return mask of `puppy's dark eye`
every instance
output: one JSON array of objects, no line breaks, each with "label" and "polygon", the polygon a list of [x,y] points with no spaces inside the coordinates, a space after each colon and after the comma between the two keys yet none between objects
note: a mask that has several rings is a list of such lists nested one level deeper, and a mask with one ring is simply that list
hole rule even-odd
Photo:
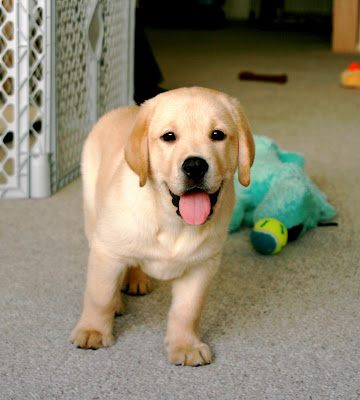
[{"label": "puppy's dark eye", "polygon": [[225,133],[219,130],[214,130],[216,131],[213,131],[211,135],[211,139],[214,141],[223,141],[226,137]]},{"label": "puppy's dark eye", "polygon": [[168,142],[177,140],[176,139],[176,137],[174,133],[172,132],[167,132],[169,133],[165,133],[161,138],[165,141]]}]

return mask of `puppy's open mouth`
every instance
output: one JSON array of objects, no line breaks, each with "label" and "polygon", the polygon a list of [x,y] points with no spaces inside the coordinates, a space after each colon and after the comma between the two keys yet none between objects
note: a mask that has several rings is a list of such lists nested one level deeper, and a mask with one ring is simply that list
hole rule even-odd
[{"label": "puppy's open mouth", "polygon": [[212,194],[209,194],[205,191],[198,189],[193,189],[187,192],[180,196],[176,195],[169,190],[172,197],[172,202],[175,207],[177,207],[177,214],[183,218],[188,224],[193,225],[200,225],[206,222],[213,212],[213,208],[217,202],[218,196],[220,192],[221,188],[218,191]]}]

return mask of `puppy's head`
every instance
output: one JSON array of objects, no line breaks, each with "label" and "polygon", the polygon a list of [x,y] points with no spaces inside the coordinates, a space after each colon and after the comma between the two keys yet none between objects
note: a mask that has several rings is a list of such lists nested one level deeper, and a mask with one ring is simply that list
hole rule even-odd
[{"label": "puppy's head", "polygon": [[248,186],[250,182],[250,168],[254,159],[254,143],[247,120],[238,102],[224,94],[207,89],[193,87],[178,89],[161,94],[141,105],[136,121],[125,150],[125,156],[130,168],[140,176],[140,186],[144,186],[149,179],[156,185],[166,189],[170,193],[169,200],[178,208],[177,212],[187,223],[197,225],[204,223],[212,213],[221,189],[226,182],[232,179],[237,167],[239,180],[242,185]]}]

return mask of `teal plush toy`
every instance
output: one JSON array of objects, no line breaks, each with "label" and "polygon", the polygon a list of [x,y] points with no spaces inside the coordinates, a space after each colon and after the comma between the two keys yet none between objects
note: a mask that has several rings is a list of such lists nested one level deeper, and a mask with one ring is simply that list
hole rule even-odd
[{"label": "teal plush toy", "polygon": [[321,223],[332,220],[336,214],[335,210],[328,202],[325,194],[321,192],[304,172],[304,157],[300,154],[281,150],[275,142],[267,137],[254,135],[256,154],[254,165],[251,170],[251,184],[247,187],[243,187],[234,177],[236,198],[236,202],[229,230],[230,234],[238,229],[242,224],[251,227],[258,221],[264,218],[274,218],[282,222],[288,231],[288,240],[291,241],[296,239],[307,231],[317,226]]}]

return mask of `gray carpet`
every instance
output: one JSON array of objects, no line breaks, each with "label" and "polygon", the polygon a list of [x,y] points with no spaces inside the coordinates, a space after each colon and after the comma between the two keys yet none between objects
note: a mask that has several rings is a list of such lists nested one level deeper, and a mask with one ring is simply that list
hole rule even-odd
[{"label": "gray carpet", "polygon": [[[0,399],[7,399],[269,399],[355,400],[360,398],[360,275],[359,271],[360,197],[360,90],[343,89],[338,84],[340,72],[352,61],[359,61],[359,56],[334,54],[329,51],[330,44],[324,38],[310,34],[286,33],[229,28],[221,31],[150,31],[149,36],[166,80],[163,85],[168,88],[190,85],[206,86],[226,92],[241,99],[255,133],[273,137],[283,148],[305,153],[308,174],[327,195],[338,212],[339,227],[317,228],[287,246],[279,256],[260,256],[251,248],[248,229],[244,229],[228,238],[220,272],[216,277],[203,315],[201,329],[203,339],[210,345],[215,355],[213,364],[202,368],[177,367],[168,363],[163,351],[163,341],[170,298],[170,283],[154,282],[154,291],[144,298],[126,297],[127,314],[115,320],[116,344],[108,349],[85,351],[74,348],[67,339],[80,314],[86,275],[87,244],[83,233],[81,205],[81,183],[79,178],[48,200],[0,201],[0,339]],[[289,82],[285,85],[238,81],[236,77],[241,70],[274,73],[288,72]]]}]

